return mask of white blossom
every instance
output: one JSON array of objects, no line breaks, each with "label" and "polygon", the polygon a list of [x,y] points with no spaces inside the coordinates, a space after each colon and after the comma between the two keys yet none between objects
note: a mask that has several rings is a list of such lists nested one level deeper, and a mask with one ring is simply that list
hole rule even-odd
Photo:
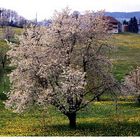
[{"label": "white blossom", "polygon": [[[58,13],[56,12],[52,20],[52,24],[47,27],[39,27],[33,26],[26,28],[23,34],[20,38],[20,42],[19,46],[15,45],[11,45],[11,50],[7,53],[11,59],[11,64],[17,68],[10,73],[10,80],[12,84],[12,88],[9,95],[9,99],[6,103],[6,106],[13,109],[17,112],[21,112],[27,109],[34,104],[46,106],[50,103],[56,107],[71,120],[71,114],[77,114],[75,113],[96,99],[96,97],[101,95],[107,90],[112,90],[115,85],[115,81],[112,75],[111,70],[112,66],[110,60],[106,56],[106,52],[110,47],[108,43],[110,36],[107,31],[108,27],[108,22],[103,18],[104,16],[103,12],[98,12],[96,13],[88,11],[84,15],[74,16],[69,12],[71,11],[65,9],[63,12]],[[90,100],[87,96],[92,98]]]}]

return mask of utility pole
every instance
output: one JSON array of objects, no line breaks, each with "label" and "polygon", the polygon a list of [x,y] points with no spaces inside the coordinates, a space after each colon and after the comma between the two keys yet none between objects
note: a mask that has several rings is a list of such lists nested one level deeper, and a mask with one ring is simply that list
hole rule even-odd
[{"label": "utility pole", "polygon": [[37,26],[37,11],[36,13],[35,23]]}]

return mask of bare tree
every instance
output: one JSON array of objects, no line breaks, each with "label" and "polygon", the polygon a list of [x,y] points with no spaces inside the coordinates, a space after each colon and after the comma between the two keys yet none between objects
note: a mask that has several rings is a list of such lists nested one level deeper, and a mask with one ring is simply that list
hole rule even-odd
[{"label": "bare tree", "polygon": [[9,41],[13,41],[11,40],[14,39],[15,33],[11,27],[9,26],[5,26],[3,29],[3,39],[5,39]]},{"label": "bare tree", "polygon": [[20,39],[20,46],[11,45],[11,49],[8,53],[11,59],[12,64],[17,67],[10,75],[10,79],[13,86],[9,95],[9,99],[6,104],[6,106],[13,109],[17,112],[21,112],[27,109],[34,104],[39,104],[45,106],[49,104],[53,105],[60,110],[63,114],[67,116],[69,120],[70,127],[75,128],[76,126],[76,115],[79,110],[85,107],[103,93],[108,90],[115,92],[116,88],[116,82],[113,77],[111,71],[112,64],[106,56],[106,51],[110,48],[107,43],[110,38],[110,34],[107,33],[108,21],[104,20],[103,16],[104,16],[103,12],[99,12],[95,13],[91,12],[87,12],[83,15],[77,16],[73,16],[67,8],[62,12],[56,12],[52,20],[52,24],[47,27],[37,27],[33,26],[29,28],[26,28],[24,33]]},{"label": "bare tree", "polygon": [[0,25],[1,27],[10,26],[22,27],[26,24],[27,20],[23,17],[18,15],[17,12],[14,11],[9,9],[0,8]]}]

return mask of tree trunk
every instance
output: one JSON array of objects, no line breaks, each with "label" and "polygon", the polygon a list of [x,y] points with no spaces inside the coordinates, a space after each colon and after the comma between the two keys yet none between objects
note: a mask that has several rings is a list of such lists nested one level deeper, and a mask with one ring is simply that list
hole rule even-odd
[{"label": "tree trunk", "polygon": [[76,129],[76,113],[75,112],[68,115],[69,123],[69,127],[73,129]]},{"label": "tree trunk", "polygon": [[140,94],[137,99],[138,103],[140,103]]},{"label": "tree trunk", "polygon": [[100,101],[100,97],[98,95],[97,97],[97,101]]},{"label": "tree trunk", "polygon": [[3,61],[2,64],[3,70],[5,67],[5,63]]}]

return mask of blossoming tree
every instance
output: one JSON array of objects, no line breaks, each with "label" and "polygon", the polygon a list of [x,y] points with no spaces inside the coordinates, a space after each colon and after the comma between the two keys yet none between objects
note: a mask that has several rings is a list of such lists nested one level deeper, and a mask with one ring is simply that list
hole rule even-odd
[{"label": "blossoming tree", "polygon": [[137,98],[137,100],[140,104],[140,67],[138,67],[131,72],[125,77],[124,82],[122,88],[123,93],[126,95],[135,95]]},{"label": "blossoming tree", "polygon": [[111,63],[106,56],[106,52],[109,48],[108,41],[111,35],[107,33],[108,23],[104,18],[103,12],[87,12],[83,15],[75,15],[70,13],[70,10],[66,9],[61,12],[56,12],[52,19],[52,23],[47,27],[41,27],[31,26],[30,28],[26,28],[23,34],[20,38],[20,45],[18,46],[11,44],[11,50],[7,53],[11,59],[11,64],[17,67],[10,75],[10,80],[12,84],[11,90],[9,94],[9,99],[6,103],[6,106],[13,109],[17,112],[21,112],[27,109],[34,104],[45,106],[52,105],[59,109],[62,113],[68,117],[70,126],[71,127],[76,128],[76,112],[85,107],[99,96],[103,94],[106,90],[114,90],[116,86],[116,83],[111,73]]}]

